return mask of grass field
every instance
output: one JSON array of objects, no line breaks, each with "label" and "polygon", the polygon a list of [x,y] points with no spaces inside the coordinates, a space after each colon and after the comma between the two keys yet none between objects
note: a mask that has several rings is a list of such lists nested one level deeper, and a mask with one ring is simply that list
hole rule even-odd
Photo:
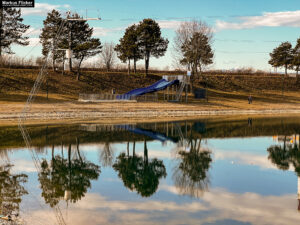
[{"label": "grass field", "polygon": [[[37,117],[41,114],[41,118],[47,117],[47,113],[65,112],[69,114],[69,117],[75,113],[85,113],[88,117],[88,113],[94,113],[98,117],[101,112],[105,114],[112,112],[116,115],[120,112],[128,112],[128,115],[138,113],[177,111],[179,116],[183,116],[183,112],[202,111],[220,111],[225,110],[229,111],[256,110],[260,111],[267,110],[275,110],[279,111],[286,110],[288,114],[292,110],[300,110],[300,84],[296,83],[296,79],[290,77],[284,79],[279,75],[206,75],[205,79],[198,79],[194,81],[193,87],[208,87],[208,102],[205,100],[194,99],[191,92],[188,97],[188,103],[175,103],[163,102],[163,92],[159,93],[160,102],[156,103],[81,103],[77,101],[79,93],[110,93],[113,87],[117,93],[124,93],[135,88],[143,87],[151,84],[160,79],[162,74],[152,74],[146,77],[142,74],[132,75],[127,75],[127,73],[116,72],[106,73],[108,72],[84,71],[80,81],[76,81],[76,74],[67,73],[65,76],[60,73],[49,72],[48,79],[48,100],[46,95],[47,89],[47,81],[43,82],[39,93],[33,105],[31,113]],[[15,120],[22,109],[33,84],[38,73],[38,70],[24,69],[0,69],[0,120]],[[253,104],[248,104],[247,98],[251,94],[253,97]],[[186,113],[187,116],[191,116],[191,114]]]}]

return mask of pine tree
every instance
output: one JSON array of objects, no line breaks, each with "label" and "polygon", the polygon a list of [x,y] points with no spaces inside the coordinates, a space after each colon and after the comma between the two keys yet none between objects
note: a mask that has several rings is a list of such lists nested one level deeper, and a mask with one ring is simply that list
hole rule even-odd
[{"label": "pine tree", "polygon": [[[44,57],[46,57],[53,46],[55,46],[56,47],[52,49],[51,55],[52,53],[52,65],[54,71],[55,69],[55,64],[58,59],[62,59],[64,55],[64,51],[58,51],[57,48],[65,48],[67,47],[66,38],[66,27],[62,25],[63,21],[63,19],[58,11],[54,10],[51,11],[53,12],[48,13],[47,17],[43,22],[44,26],[40,35],[40,41],[42,44],[42,53]],[[60,32],[59,33],[60,28],[65,30]],[[61,36],[57,36],[58,32]]]},{"label": "pine tree", "polygon": [[148,73],[150,57],[153,56],[157,58],[164,55],[167,49],[169,41],[168,40],[161,37],[161,31],[159,26],[157,22],[151,19],[144,19],[144,20],[140,22],[137,28],[138,38],[138,43],[139,49],[145,60],[145,64],[146,76]]},{"label": "pine tree", "polygon": [[293,51],[291,43],[287,42],[285,42],[281,44],[276,48],[273,51],[270,55],[271,59],[269,60],[269,64],[276,68],[279,67],[284,67],[285,69],[285,74],[287,77],[287,71],[288,67],[292,64],[293,56]]},{"label": "pine tree", "polygon": [[10,8],[0,8],[0,57],[1,57],[3,53],[13,54],[11,47],[12,44],[16,44],[20,45],[25,46],[29,44],[28,37],[23,36],[30,26],[29,25],[25,25],[21,22],[23,22],[23,18],[21,16],[21,11],[20,9]]},{"label": "pine tree", "polygon": [[300,67],[300,37],[297,41],[297,43],[294,49],[293,50],[293,56],[292,65],[294,68],[296,72],[297,83],[298,82],[300,82],[300,77],[299,73]]},{"label": "pine tree", "polygon": [[[93,30],[89,25],[86,20],[79,20],[75,21],[71,20],[73,21],[69,21],[68,29],[67,34],[68,32],[68,39],[69,47],[73,52],[74,59],[78,60],[77,73],[77,80],[81,79],[80,78],[80,68],[83,60],[90,57],[94,56],[100,53],[102,48],[100,40],[96,38],[92,38]],[[76,13],[70,16],[69,17],[69,18],[74,19],[83,19]],[[71,58],[69,62],[70,66],[71,71],[72,69],[72,65]]]},{"label": "pine tree", "polygon": [[[82,44],[90,39],[93,33],[93,28],[90,28],[88,23],[84,20],[71,20],[73,21],[68,21],[67,29],[68,39],[68,47],[72,50],[75,57],[78,61],[81,57],[77,55],[76,48],[77,46]],[[71,19],[82,19],[76,12],[75,14],[69,15],[68,18]],[[70,71],[72,71],[72,59],[69,59],[69,63]]]},{"label": "pine tree", "polygon": [[140,59],[142,59],[141,51],[139,49],[138,43],[138,39],[137,26],[134,24],[126,29],[124,36],[120,39],[120,44],[116,45],[115,50],[117,53],[120,60],[125,63],[127,60],[128,62],[128,75],[130,72],[130,60],[134,60],[134,73],[136,73],[136,62]]},{"label": "pine tree", "polygon": [[[57,48],[68,49],[68,48],[72,50],[74,59],[78,60],[77,73],[77,79],[81,78],[80,77],[80,68],[83,60],[89,57],[91,57],[101,52],[101,44],[100,40],[92,37],[93,32],[93,28],[90,28],[87,22],[81,18],[78,14],[73,14],[68,16],[68,19],[80,19],[78,20],[65,20],[62,27],[63,19],[58,11],[54,10],[49,14],[44,22],[44,27],[40,36],[43,47],[42,53],[46,57],[53,44],[55,47],[52,52],[53,66],[55,70],[55,61],[59,59],[64,60],[65,51],[57,51]],[[72,58],[70,58],[69,63],[70,71],[72,71]],[[58,32],[59,33],[61,34],[57,37]],[[61,29],[61,32],[58,31]]]},{"label": "pine tree", "polygon": [[80,80],[80,68],[83,60],[86,58],[92,57],[100,53],[102,48],[100,40],[96,38],[89,38],[89,39],[83,42],[84,43],[77,44],[77,46],[73,49],[74,51],[74,57],[79,60],[77,68],[77,80]]}]

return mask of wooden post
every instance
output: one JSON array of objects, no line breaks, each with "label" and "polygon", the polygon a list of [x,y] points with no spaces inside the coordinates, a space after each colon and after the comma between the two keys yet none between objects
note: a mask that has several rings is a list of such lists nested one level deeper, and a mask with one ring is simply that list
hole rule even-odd
[{"label": "wooden post", "polygon": [[187,121],[185,121],[185,138],[187,138]]},{"label": "wooden post", "polygon": [[188,98],[187,93],[187,84],[185,84],[185,102],[187,103]]},{"label": "wooden post", "polygon": [[174,100],[174,86],[172,86],[172,100]]},{"label": "wooden post", "polygon": [[169,87],[167,87],[167,101],[169,101]]}]

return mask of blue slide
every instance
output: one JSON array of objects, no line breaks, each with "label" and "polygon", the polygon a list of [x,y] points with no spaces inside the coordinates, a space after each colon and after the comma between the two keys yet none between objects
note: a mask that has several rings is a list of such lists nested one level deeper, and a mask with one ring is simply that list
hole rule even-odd
[{"label": "blue slide", "polygon": [[147,87],[135,89],[128,92],[124,95],[136,96],[143,95],[149,93],[155,92],[158,91],[163,90],[172,85],[175,84],[179,83],[179,81],[178,80],[168,81],[164,79],[162,79]]}]

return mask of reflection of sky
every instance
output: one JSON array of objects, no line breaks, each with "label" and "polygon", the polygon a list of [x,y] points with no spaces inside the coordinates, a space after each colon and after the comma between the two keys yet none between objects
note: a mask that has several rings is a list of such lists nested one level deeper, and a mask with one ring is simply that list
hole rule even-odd
[{"label": "reflection of sky", "polygon": [[[204,193],[202,197],[198,199],[187,196],[180,196],[172,178],[174,168],[180,164],[176,152],[176,144],[169,142],[163,144],[158,141],[152,141],[147,143],[150,158],[156,157],[164,162],[167,172],[167,177],[160,180],[160,184],[156,193],[149,198],[142,198],[136,192],[127,190],[115,171],[110,167],[101,167],[101,173],[98,181],[92,181],[92,188],[88,190],[87,195],[75,204],[69,204],[67,212],[65,203],[60,203],[63,214],[70,224],[159,224],[186,224],[221,225],[276,224],[299,224],[300,216],[297,210],[297,177],[293,171],[280,171],[269,161],[266,149],[274,143],[271,137],[264,137],[260,138],[246,138],[212,139],[202,141],[203,147],[208,148],[212,151],[213,162],[209,171],[209,191]],[[54,224],[50,221],[55,221],[54,215],[44,203],[44,200],[40,198],[41,194],[34,165],[28,151],[20,150],[9,155],[11,162],[15,165],[14,172],[23,172],[29,175],[29,182],[25,185],[31,194],[24,197],[23,206],[26,217],[30,224],[43,224],[38,221],[49,221],[45,224]],[[104,144],[80,145],[81,153],[90,161],[97,164],[101,164],[99,154],[104,148]],[[127,150],[127,143],[111,144],[115,157]],[[142,156],[144,152],[144,142],[136,142],[136,154]],[[47,148],[47,154],[40,154],[39,157],[49,159],[51,155],[51,149]],[[61,154],[60,146],[55,149],[56,154]],[[130,143],[130,154],[132,154],[132,143]],[[67,157],[66,147],[63,155]]]}]

